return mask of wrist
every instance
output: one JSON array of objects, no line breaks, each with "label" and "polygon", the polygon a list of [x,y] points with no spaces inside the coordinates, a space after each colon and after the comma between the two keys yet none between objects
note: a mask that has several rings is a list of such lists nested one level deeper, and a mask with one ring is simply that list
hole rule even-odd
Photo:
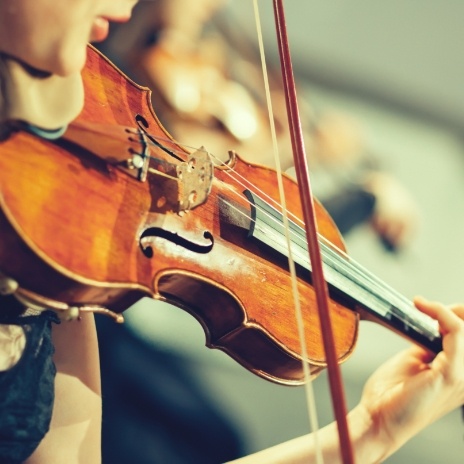
[{"label": "wrist", "polygon": [[378,463],[383,461],[390,453],[389,441],[385,435],[381,433],[381,429],[367,409],[361,403],[348,413],[348,421],[352,443],[355,454],[355,461],[365,463]]}]

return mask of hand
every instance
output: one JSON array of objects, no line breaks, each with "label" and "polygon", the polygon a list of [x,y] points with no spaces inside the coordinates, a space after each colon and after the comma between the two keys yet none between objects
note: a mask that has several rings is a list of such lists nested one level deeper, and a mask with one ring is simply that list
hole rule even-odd
[{"label": "hand", "polygon": [[398,354],[380,367],[366,383],[361,401],[357,408],[363,416],[366,412],[371,421],[374,439],[379,447],[383,445],[384,453],[382,460],[392,453],[413,436],[444,415],[464,403],[464,309],[464,305],[458,305],[448,308],[438,303],[427,301],[421,298],[415,298],[415,305],[420,310],[438,321],[443,338],[443,350],[435,358],[425,350],[415,347]]},{"label": "hand", "polygon": [[317,117],[313,122],[313,130],[311,140],[312,144],[310,152],[316,156],[315,160],[328,167],[334,167],[338,169],[351,169],[359,163],[360,163],[366,150],[366,143],[364,131],[359,122],[350,116],[337,111],[327,111]]},{"label": "hand", "polygon": [[419,217],[417,206],[415,202],[407,190],[395,179],[386,173],[378,172],[373,172],[368,175],[364,182],[364,187],[375,196],[376,201],[373,215],[371,221],[372,227],[382,240],[394,249],[400,248],[408,244],[413,237],[418,225]]}]

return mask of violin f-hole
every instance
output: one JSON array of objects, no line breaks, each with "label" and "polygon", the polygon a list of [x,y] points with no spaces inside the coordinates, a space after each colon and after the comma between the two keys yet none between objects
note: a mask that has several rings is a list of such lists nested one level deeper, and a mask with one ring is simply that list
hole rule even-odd
[{"label": "violin f-hole", "polygon": [[153,247],[148,239],[157,237],[164,239],[195,253],[204,254],[208,253],[213,249],[214,241],[213,235],[208,231],[204,231],[203,236],[205,243],[194,242],[181,236],[176,233],[168,231],[158,227],[151,227],[143,231],[139,239],[139,243],[142,253],[148,258],[152,258],[154,255]]}]

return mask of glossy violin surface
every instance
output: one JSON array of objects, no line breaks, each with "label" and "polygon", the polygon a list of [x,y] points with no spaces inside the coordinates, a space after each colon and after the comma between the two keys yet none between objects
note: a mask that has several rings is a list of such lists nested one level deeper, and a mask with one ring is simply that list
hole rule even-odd
[{"label": "glossy violin surface", "polygon": [[[226,165],[213,167],[198,154],[188,161],[189,154],[172,140],[160,125],[151,106],[149,93],[129,80],[98,52],[90,48],[88,62],[84,75],[86,101],[84,111],[61,139],[49,142],[23,131],[16,132],[1,145],[2,230],[7,239],[2,240],[0,255],[2,272],[18,280],[21,287],[51,299],[76,305],[93,303],[119,312],[145,295],[169,301],[191,312],[202,324],[207,334],[207,344],[225,350],[248,368],[266,377],[292,383],[302,381],[301,363],[286,260],[267,245],[249,237],[252,206],[244,191],[277,199],[275,171],[247,163],[234,154]],[[318,324],[312,288],[302,280],[300,286],[308,329],[308,344],[315,372],[325,364],[319,336],[310,327]],[[337,349],[342,360],[353,349],[358,315],[333,302],[333,311],[341,336]],[[298,192],[295,182],[285,179],[293,213],[299,215]],[[184,180],[187,174],[179,174],[182,164],[187,172],[190,162],[201,175],[188,185]],[[343,245],[329,217],[321,211],[321,220],[330,226],[330,241]],[[189,198],[202,204],[187,205]],[[153,144],[151,139],[159,141],[163,148]],[[26,155],[18,157],[18,147]],[[24,270],[23,262],[31,263]]]},{"label": "glossy violin surface", "polygon": [[[252,372],[275,382],[292,385],[304,382],[298,328],[295,318],[275,170],[245,162],[233,152],[226,163],[213,162],[204,149],[191,152],[178,145],[162,127],[152,108],[149,91],[136,85],[93,48],[89,48],[87,65],[83,73],[86,100],[83,112],[62,137],[56,140],[47,140],[22,128],[0,143],[0,272],[15,280],[28,297],[45,305],[69,307],[95,306],[121,312],[144,295],[167,301],[191,313],[204,327],[207,345],[225,351]],[[409,302],[403,301],[381,283],[364,277],[362,269],[352,266],[343,252],[343,242],[330,217],[316,204],[318,228],[324,242],[325,264],[332,270],[330,307],[338,361],[346,360],[354,348],[361,316],[382,322],[433,350],[439,350],[439,336],[425,321],[408,315]],[[291,221],[291,246],[298,268],[298,283],[309,363],[313,375],[326,366],[311,275],[304,236],[301,232],[301,209],[297,184],[287,176],[283,179]]]}]

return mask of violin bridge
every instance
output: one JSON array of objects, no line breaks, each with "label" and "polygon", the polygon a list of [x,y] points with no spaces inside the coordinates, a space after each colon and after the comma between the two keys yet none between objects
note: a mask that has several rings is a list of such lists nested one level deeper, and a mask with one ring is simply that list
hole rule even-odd
[{"label": "violin bridge", "polygon": [[202,204],[206,201],[211,189],[213,178],[213,164],[208,153],[203,146],[201,148],[189,155],[187,161],[179,164],[176,168],[179,188],[178,200],[179,212],[183,211],[187,211],[196,207]]},{"label": "violin bridge", "polygon": [[213,177],[213,164],[206,150],[202,148],[188,155],[187,161],[176,164],[169,163],[161,159],[151,157],[151,165],[147,172],[152,175],[157,177],[153,182],[149,181],[151,194],[153,199],[152,212],[163,213],[171,211],[181,214],[194,208],[202,204],[206,201],[211,189]]}]

